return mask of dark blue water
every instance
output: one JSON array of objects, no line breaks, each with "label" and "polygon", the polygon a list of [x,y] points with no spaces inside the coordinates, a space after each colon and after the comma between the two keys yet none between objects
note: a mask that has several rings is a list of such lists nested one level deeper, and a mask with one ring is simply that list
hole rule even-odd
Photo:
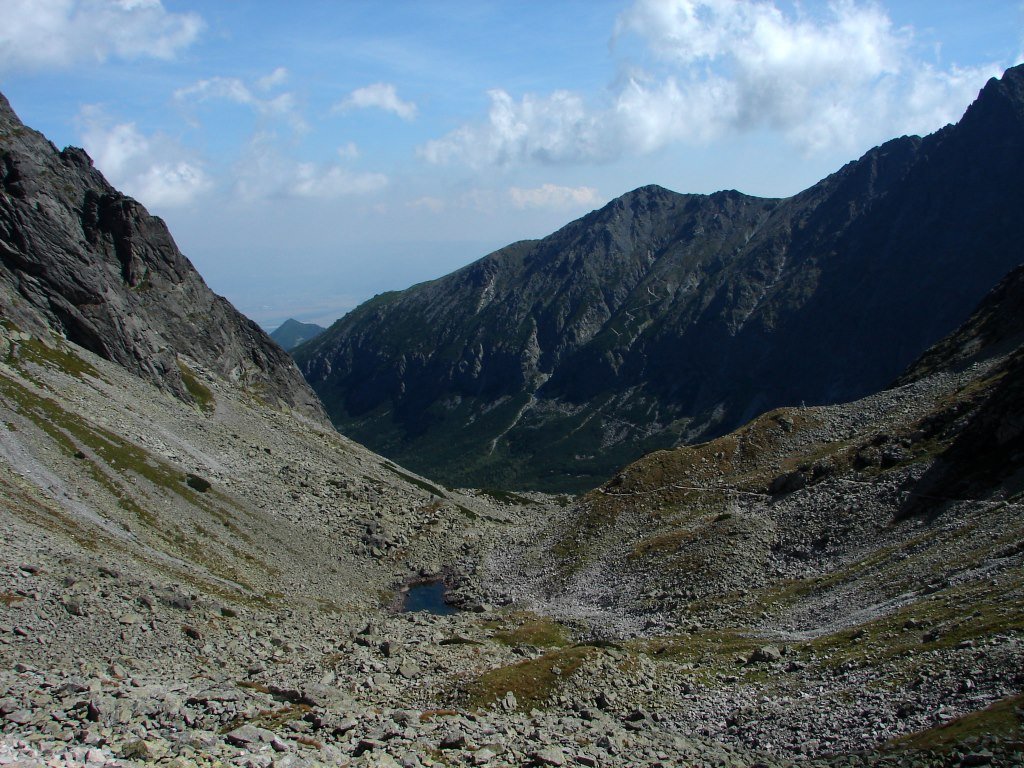
[{"label": "dark blue water", "polygon": [[451,615],[457,612],[456,608],[445,601],[445,588],[442,580],[437,580],[420,583],[410,586],[405,594],[401,610],[405,612],[418,612],[425,611],[435,615]]}]

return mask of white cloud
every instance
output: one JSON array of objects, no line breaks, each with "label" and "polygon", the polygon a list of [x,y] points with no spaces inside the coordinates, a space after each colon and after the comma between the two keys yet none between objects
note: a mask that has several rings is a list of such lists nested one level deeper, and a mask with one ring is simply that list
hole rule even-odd
[{"label": "white cloud", "polygon": [[602,125],[599,116],[588,110],[580,96],[567,91],[557,91],[546,97],[525,96],[517,101],[505,91],[497,89],[489,92],[491,103],[486,122],[476,125],[466,125],[439,139],[430,141],[418,150],[429,162],[438,163],[460,160],[475,166],[495,165],[500,166],[529,162],[551,164],[601,159],[607,154],[607,127]]},{"label": "white cloud", "polygon": [[287,82],[289,75],[288,70],[283,67],[278,67],[271,73],[257,80],[257,86],[260,90],[265,91],[271,90]]},{"label": "white cloud", "polygon": [[311,163],[301,163],[296,166],[295,178],[288,189],[293,196],[308,198],[327,199],[351,195],[360,195],[376,193],[388,185],[388,179],[386,175],[378,173],[356,173],[336,164],[321,166]]},{"label": "white cloud", "polygon": [[343,160],[350,159],[355,159],[359,157],[360,153],[357,145],[353,142],[349,142],[342,146],[338,147],[337,152],[338,156]]},{"label": "white cloud", "polygon": [[[618,108],[631,118],[643,118],[649,106],[644,100],[660,101],[664,112],[672,105],[675,118],[669,131],[662,122],[646,137],[655,146],[675,140],[706,139],[728,130],[741,131],[765,128],[778,131],[809,152],[835,147],[850,148],[905,130],[926,133],[958,118],[988,77],[1002,70],[997,66],[939,71],[915,58],[912,29],[896,29],[880,6],[843,0],[830,4],[825,18],[785,14],[769,0],[638,0],[619,20],[615,34],[635,33],[647,42],[652,52],[679,77],[685,77],[685,87],[667,89],[673,78],[651,88],[634,82],[619,98]],[[697,128],[711,118],[716,131]]]},{"label": "white cloud", "polygon": [[586,103],[582,95],[561,90],[548,95],[526,94],[517,99],[502,90],[490,91],[491,105],[485,120],[463,126],[420,147],[420,155],[432,163],[461,162],[476,167],[532,163],[547,164],[592,163],[652,152],[676,143],[704,144],[734,132],[774,131],[807,153],[829,150],[860,150],[903,132],[928,133],[959,117],[988,77],[1001,73],[1002,64],[942,70],[919,59],[912,29],[897,29],[879,5],[851,0],[835,0],[819,18],[808,15],[798,6],[786,13],[772,0],[637,0],[617,21],[615,39],[631,34],[642,41],[653,58],[650,67],[623,72],[600,104]]},{"label": "white cloud", "polygon": [[86,106],[80,111],[79,120],[83,128],[82,139],[85,148],[99,168],[113,185],[148,206],[181,206],[189,204],[211,187],[211,182],[202,165],[171,139],[160,134],[149,136],[142,134],[133,123],[117,123],[108,118],[98,106]]},{"label": "white cloud", "polygon": [[353,171],[340,163],[319,164],[307,162],[297,162],[283,155],[277,148],[275,135],[271,133],[260,133],[253,138],[236,167],[235,193],[241,199],[249,202],[265,199],[293,198],[314,199],[333,199],[345,196],[374,194],[386,188],[390,180],[383,173]]},{"label": "white cloud", "polygon": [[573,208],[594,204],[598,199],[597,189],[588,186],[568,187],[546,183],[539,187],[526,189],[517,187],[510,187],[508,191],[511,200],[514,206],[521,209],[534,208]]},{"label": "white cloud", "polygon": [[442,212],[446,207],[445,202],[440,198],[429,196],[424,196],[408,203],[409,207],[416,209],[423,209],[435,214]]},{"label": "white cloud", "polygon": [[[173,98],[182,103],[216,101],[225,101],[249,107],[261,116],[285,120],[291,124],[296,131],[305,131],[308,127],[299,112],[297,101],[293,93],[287,92],[265,97],[257,96],[245,82],[238,78],[218,76],[197,81],[189,86],[176,90]],[[269,75],[257,81],[257,87],[264,91],[283,83],[287,78],[287,70],[278,67]]]},{"label": "white cloud", "polygon": [[904,95],[906,110],[904,115],[897,115],[900,132],[912,134],[925,133],[945,124],[957,121],[962,111],[950,107],[959,104],[966,105],[977,97],[979,91],[989,78],[1001,76],[1003,70],[1001,66],[989,65],[978,67],[960,68],[954,66],[947,72],[937,71],[932,66],[922,66],[915,75]]},{"label": "white cloud", "polygon": [[169,13],[159,0],[4,0],[2,12],[3,22],[0,26],[0,71],[67,68],[88,61],[103,62],[112,57],[127,60],[143,58],[171,59],[195,41],[203,28],[203,20],[195,13]]},{"label": "white cloud", "polygon": [[394,85],[386,83],[377,83],[354,90],[346,99],[335,106],[335,111],[346,111],[354,109],[377,108],[394,114],[404,120],[409,121],[415,119],[418,110],[415,103],[401,100],[398,96]]}]

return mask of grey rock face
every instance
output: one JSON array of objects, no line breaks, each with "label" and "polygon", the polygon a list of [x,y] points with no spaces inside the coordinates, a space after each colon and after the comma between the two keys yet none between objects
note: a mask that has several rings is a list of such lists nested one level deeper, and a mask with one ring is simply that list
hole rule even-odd
[{"label": "grey rock face", "polygon": [[59,152],[44,136],[24,126],[0,94],[0,297],[7,318],[25,331],[44,337],[49,329],[189,401],[203,398],[187,366],[194,363],[274,404],[291,407],[322,423],[323,410],[287,355],[225,299],[214,294],[176,246],[163,221],[148,214],[143,205],[111,188],[83,150],[71,147]]},{"label": "grey rock face", "polygon": [[989,289],[1024,258],[1024,183],[1024,67],[989,83],[960,123],[925,138],[901,137],[874,149],[811,188],[786,200],[757,199],[734,192],[684,196],[655,186],[637,189],[540,241],[513,244],[441,279],[377,297],[353,311],[296,356],[338,427],[370,447],[449,484],[580,490],[648,451],[715,437],[774,407],[847,401],[885,387],[922,351],[958,326]]}]

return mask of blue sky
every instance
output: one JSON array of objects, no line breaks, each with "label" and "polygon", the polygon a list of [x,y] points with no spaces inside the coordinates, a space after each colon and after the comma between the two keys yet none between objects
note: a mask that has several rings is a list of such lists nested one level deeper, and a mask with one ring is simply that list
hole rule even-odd
[{"label": "blue sky", "polygon": [[957,119],[988,78],[1023,60],[1023,0],[836,2],[765,0],[466,0],[370,1],[0,0],[0,87],[24,121],[59,144],[84,146],[112,183],[167,220],[179,245],[215,289],[268,329],[290,317],[327,324],[373,294],[440,276],[512,241],[542,236],[635,187],[653,182],[677,191],[706,193],[731,188],[762,196],[791,196],[889,137],[928,132]]}]

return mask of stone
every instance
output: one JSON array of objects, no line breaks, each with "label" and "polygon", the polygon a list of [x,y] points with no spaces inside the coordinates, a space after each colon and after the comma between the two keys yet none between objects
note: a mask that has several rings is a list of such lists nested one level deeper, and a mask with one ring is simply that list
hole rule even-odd
[{"label": "stone", "polygon": [[262,744],[268,744],[276,738],[276,734],[266,729],[249,724],[245,724],[227,733],[224,738],[231,744],[245,748],[257,747]]},{"label": "stone", "polygon": [[486,765],[496,758],[497,754],[493,750],[488,747],[484,747],[474,752],[471,759],[473,764],[477,766],[482,766]]},{"label": "stone", "polygon": [[772,663],[781,660],[782,654],[781,650],[777,647],[772,645],[766,645],[755,650],[750,656],[746,662],[751,664],[758,663]]},{"label": "stone", "polygon": [[358,726],[358,722],[350,717],[342,720],[333,725],[332,730],[335,735],[343,735],[354,729]]},{"label": "stone", "polygon": [[970,752],[963,756],[961,760],[961,765],[965,768],[976,768],[980,766],[986,766],[991,764],[996,756],[989,750],[983,749]]},{"label": "stone", "polygon": [[353,754],[354,756],[358,757],[368,752],[381,751],[385,748],[385,744],[380,740],[369,738],[364,738],[359,740]]},{"label": "stone", "polygon": [[532,758],[537,765],[544,766],[555,766],[557,767],[566,765],[566,756],[560,748],[551,746],[540,749],[533,753]]},{"label": "stone", "polygon": [[173,608],[184,611],[189,611],[193,609],[194,605],[194,600],[189,596],[177,590],[167,590],[158,593],[157,596],[163,603]]},{"label": "stone", "polygon": [[468,740],[466,734],[457,729],[453,729],[446,732],[441,738],[439,744],[439,748],[443,750],[463,749],[467,746]]},{"label": "stone", "polygon": [[138,739],[125,743],[122,747],[120,753],[122,758],[130,760],[137,760],[145,762],[149,762],[155,760],[159,757],[159,753],[152,742],[142,739]]},{"label": "stone", "polygon": [[84,617],[88,615],[88,612],[83,601],[76,599],[69,599],[64,601],[63,606],[67,613],[73,616],[80,617]]}]

